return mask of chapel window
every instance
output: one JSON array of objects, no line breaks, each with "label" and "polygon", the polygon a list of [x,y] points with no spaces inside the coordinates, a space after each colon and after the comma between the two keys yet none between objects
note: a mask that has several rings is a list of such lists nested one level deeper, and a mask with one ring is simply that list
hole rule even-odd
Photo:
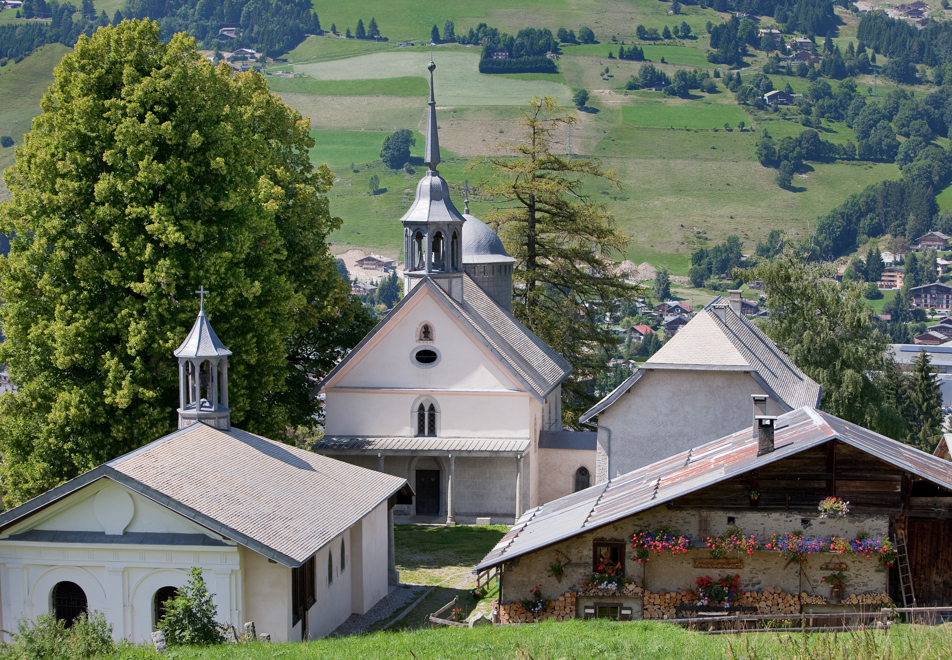
[{"label": "chapel window", "polygon": [[427,436],[437,436],[436,425],[436,410],[434,405],[430,404],[428,408],[427,415]]},{"label": "chapel window", "polygon": [[345,544],[343,538],[341,542],[340,555],[340,561],[341,571],[343,572],[346,567],[346,563]]},{"label": "chapel window", "polygon": [[451,244],[451,265],[454,270],[458,270],[460,266],[460,258],[458,236],[456,232],[453,232]]},{"label": "chapel window", "polygon": [[415,236],[415,241],[413,266],[413,270],[418,270],[422,268],[424,263],[424,241],[422,232],[418,231]]},{"label": "chapel window", "polygon": [[327,574],[328,578],[328,585],[332,584],[333,580],[333,570],[332,555],[329,551],[328,556]]},{"label": "chapel window", "polygon": [[[302,619],[307,611],[316,601],[316,560],[313,556],[300,567],[292,569],[292,626]],[[331,558],[329,553],[329,563]]]},{"label": "chapel window", "polygon": [[167,604],[178,595],[178,588],[170,586],[166,586],[157,590],[153,598],[153,628],[157,627],[158,623],[167,615]]},{"label": "chapel window", "polygon": [[444,238],[442,232],[438,232],[434,235],[432,253],[432,269],[439,270],[444,268],[445,264]]},{"label": "chapel window", "polygon": [[51,608],[57,620],[63,620],[67,628],[71,627],[77,617],[88,610],[88,601],[85,593],[80,586],[73,582],[65,581],[56,584],[53,588],[51,596]]},{"label": "chapel window", "polygon": [[434,404],[430,404],[420,403],[416,412],[416,424],[417,436],[428,436],[435,437],[437,434],[437,411]]},{"label": "chapel window", "polygon": [[586,489],[590,487],[590,471],[585,467],[583,466],[578,468],[575,474],[575,486],[574,491],[577,492]]}]

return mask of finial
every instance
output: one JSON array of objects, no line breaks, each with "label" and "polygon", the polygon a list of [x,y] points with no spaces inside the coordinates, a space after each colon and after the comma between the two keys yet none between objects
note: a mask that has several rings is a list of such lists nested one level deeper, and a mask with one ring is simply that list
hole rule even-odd
[{"label": "finial", "polygon": [[204,295],[210,292],[205,290],[203,285],[201,285],[199,290],[194,292],[195,293],[200,295],[200,312],[204,312]]},{"label": "finial", "polygon": [[468,184],[468,180],[465,180],[463,189],[464,193],[464,214],[470,214],[469,207],[469,193],[471,189]]},{"label": "finial", "polygon": [[427,68],[430,73],[430,95],[428,107],[426,142],[424,163],[428,165],[430,171],[436,172],[440,159],[437,125],[433,73],[436,67],[435,63],[431,60]]}]

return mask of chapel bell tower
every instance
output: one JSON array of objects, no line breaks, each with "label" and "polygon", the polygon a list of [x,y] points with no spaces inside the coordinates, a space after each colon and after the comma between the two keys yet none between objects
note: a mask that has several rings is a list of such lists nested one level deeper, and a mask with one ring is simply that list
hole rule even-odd
[{"label": "chapel bell tower", "polygon": [[404,244],[405,264],[404,273],[406,294],[425,278],[433,279],[456,300],[462,300],[462,229],[465,219],[452,203],[447,182],[439,174],[437,168],[440,158],[433,76],[436,65],[431,61],[428,66],[430,74],[430,94],[428,108],[426,142],[424,162],[428,167],[428,171],[418,184],[414,203],[401,220],[404,227]]},{"label": "chapel bell tower", "polygon": [[204,296],[207,292],[202,285],[197,292],[200,296],[200,311],[194,324],[185,340],[174,353],[179,362],[180,405],[178,411],[178,428],[182,429],[197,421],[205,423],[214,428],[226,431],[230,429],[230,409],[228,405],[228,356],[232,355],[215,333],[204,311]]}]

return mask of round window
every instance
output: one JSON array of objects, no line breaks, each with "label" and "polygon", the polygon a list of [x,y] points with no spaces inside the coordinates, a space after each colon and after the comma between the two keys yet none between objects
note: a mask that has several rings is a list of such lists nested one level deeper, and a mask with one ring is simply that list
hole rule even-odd
[{"label": "round window", "polygon": [[416,352],[414,355],[416,361],[421,364],[428,365],[434,363],[438,358],[437,354],[435,351],[428,349],[423,349]]}]

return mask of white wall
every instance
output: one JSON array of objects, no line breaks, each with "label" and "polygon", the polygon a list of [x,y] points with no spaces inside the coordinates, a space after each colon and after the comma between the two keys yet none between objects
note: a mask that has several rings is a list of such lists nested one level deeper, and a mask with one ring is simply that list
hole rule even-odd
[{"label": "white wall", "polygon": [[[752,394],[766,394],[750,376],[743,372],[679,370],[647,370],[637,383],[611,406],[600,414],[598,424],[611,429],[610,471],[608,475],[608,434],[601,428],[598,432],[597,465],[596,483],[599,483],[751,426],[753,415]],[[782,410],[776,402],[768,399],[768,414],[782,415]]]},{"label": "white wall", "polygon": [[360,522],[351,529],[351,543],[352,551],[350,561],[352,568],[351,582],[352,588],[351,602],[353,613],[364,614],[388,593],[388,545],[389,541],[387,507],[387,503],[383,502]]},{"label": "white wall", "polygon": [[[328,635],[347,619],[354,610],[352,599],[353,547],[351,542],[352,528],[343,535],[336,537],[316,554],[316,602],[308,612],[309,622],[309,636],[313,639]],[[346,542],[345,549],[347,556],[346,567],[341,571],[340,558],[340,547],[342,539]],[[329,555],[333,564],[333,581],[328,581],[328,559]],[[300,639],[300,632],[295,639]]]}]

